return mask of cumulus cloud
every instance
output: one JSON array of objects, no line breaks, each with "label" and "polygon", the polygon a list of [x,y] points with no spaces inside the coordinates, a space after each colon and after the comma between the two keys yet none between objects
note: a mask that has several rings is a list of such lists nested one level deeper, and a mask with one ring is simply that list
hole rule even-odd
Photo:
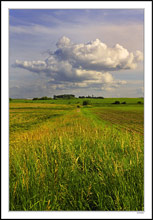
[{"label": "cumulus cloud", "polygon": [[[98,39],[89,42],[85,44],[75,44],[68,38],[64,36],[56,42],[57,49],[54,51],[49,51],[49,56],[46,60],[42,61],[23,61],[17,60],[13,67],[19,67],[39,74],[44,73],[52,79],[51,83],[59,82],[56,84],[63,82],[69,82],[70,85],[81,87],[86,87],[89,85],[95,85],[99,84],[102,85],[102,89],[110,90],[116,86],[122,85],[126,83],[125,81],[118,81],[114,79],[112,75],[109,71],[113,72],[117,70],[132,69],[136,69],[138,62],[143,61],[143,55],[141,51],[137,51],[133,53],[129,51],[121,45],[117,44],[113,47],[109,47]],[[62,87],[61,85],[58,87]]]},{"label": "cumulus cloud", "polygon": [[62,37],[57,43],[56,45],[58,49],[54,52],[54,54],[58,60],[68,60],[73,66],[73,67],[77,68],[81,67],[83,69],[96,70],[103,71],[105,70],[110,71],[124,69],[132,69],[136,68],[137,64],[137,61],[141,61],[143,59],[142,54],[142,52],[137,50],[135,54],[131,52],[130,52],[122,46],[118,44],[111,48],[109,47],[98,39],[94,41],[89,42],[85,44],[74,44],[66,37]]}]

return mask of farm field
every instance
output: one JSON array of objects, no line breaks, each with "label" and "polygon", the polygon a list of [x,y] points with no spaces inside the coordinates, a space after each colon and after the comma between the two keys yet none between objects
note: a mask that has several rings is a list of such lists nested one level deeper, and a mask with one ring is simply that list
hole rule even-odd
[{"label": "farm field", "polygon": [[[112,103],[117,100],[121,102],[126,102],[128,106],[129,104],[134,105],[138,103],[136,102],[140,102],[144,103],[144,99],[142,98],[110,98],[99,99],[85,98],[75,98],[71,99],[61,99],[53,100],[55,99],[49,100],[40,100],[22,99],[14,99],[10,102],[12,103],[16,103],[20,104],[22,103],[26,103],[43,104],[41,103],[48,104],[67,104],[65,105],[74,104],[82,104],[83,100],[89,100],[91,104],[91,105],[96,106],[110,106],[111,103]],[[112,105],[111,105],[112,108],[114,106]]]},{"label": "farm field", "polygon": [[143,107],[139,107],[138,109],[133,107],[131,108],[127,107],[123,108],[124,107],[111,109],[107,107],[108,108],[94,108],[93,112],[101,119],[110,123],[117,126],[117,127],[125,129],[132,132],[137,132],[141,134],[143,134],[144,130],[144,119],[143,114],[144,116]]},{"label": "farm field", "polygon": [[[90,104],[86,106],[82,105],[82,99],[37,101],[27,100],[13,100],[10,102],[9,127],[9,211],[16,211],[83,211],[140,211],[144,210],[144,118],[143,99],[130,99],[117,99],[121,102],[126,101],[126,104],[115,105],[111,104],[115,99],[90,100]],[[136,104],[139,100],[143,104]]]}]

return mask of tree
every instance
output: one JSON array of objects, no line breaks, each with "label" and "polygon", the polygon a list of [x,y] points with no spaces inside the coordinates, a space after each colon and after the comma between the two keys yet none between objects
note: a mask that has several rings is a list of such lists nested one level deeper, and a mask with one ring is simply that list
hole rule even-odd
[{"label": "tree", "polygon": [[89,105],[91,103],[87,100],[84,100],[83,103],[83,105]]},{"label": "tree", "polygon": [[113,104],[120,104],[120,101],[114,101],[116,102],[112,103]]}]

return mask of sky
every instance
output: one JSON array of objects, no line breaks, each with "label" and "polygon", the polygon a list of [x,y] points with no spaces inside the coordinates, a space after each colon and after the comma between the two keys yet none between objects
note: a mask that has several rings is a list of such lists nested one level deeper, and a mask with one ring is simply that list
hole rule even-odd
[{"label": "sky", "polygon": [[143,62],[143,54],[144,34],[143,30],[144,26],[144,11],[140,9],[55,9],[11,9],[9,11],[9,97],[14,98],[30,98],[46,96],[51,97],[62,94],[74,94],[76,97],[86,95],[109,97],[144,97],[143,81],[144,77]]}]

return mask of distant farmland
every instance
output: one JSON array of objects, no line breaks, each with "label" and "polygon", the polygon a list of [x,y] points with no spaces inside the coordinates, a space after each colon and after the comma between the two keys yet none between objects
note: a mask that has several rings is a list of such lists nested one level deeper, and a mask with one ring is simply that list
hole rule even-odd
[{"label": "distant farmland", "polygon": [[[9,127],[9,210],[28,211],[43,211],[47,210],[56,211],[88,211],[92,210],[107,211],[140,211],[144,210],[144,107],[142,98],[121,98],[89,99],[88,105],[83,105],[83,101],[88,99],[79,99],[76,98],[67,100],[60,99],[56,100],[10,100]],[[118,100],[121,104],[111,104]]]}]

